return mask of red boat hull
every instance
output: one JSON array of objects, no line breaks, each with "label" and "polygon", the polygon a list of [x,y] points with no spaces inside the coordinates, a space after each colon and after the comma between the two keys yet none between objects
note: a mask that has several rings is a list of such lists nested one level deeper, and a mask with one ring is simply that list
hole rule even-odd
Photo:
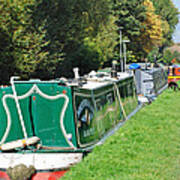
[{"label": "red boat hull", "polygon": [[[67,171],[57,171],[55,172],[39,172],[34,175],[33,176],[31,179],[32,180],[57,180],[63,176]],[[10,180],[9,176],[5,173],[7,172],[0,171],[0,179],[3,180]]]},{"label": "red boat hull", "polygon": [[9,176],[4,172],[2,171],[0,171],[0,179],[3,180],[10,180]]},{"label": "red boat hull", "polygon": [[67,171],[59,171],[55,172],[41,172],[37,173],[33,176],[31,180],[57,180],[63,176]]}]

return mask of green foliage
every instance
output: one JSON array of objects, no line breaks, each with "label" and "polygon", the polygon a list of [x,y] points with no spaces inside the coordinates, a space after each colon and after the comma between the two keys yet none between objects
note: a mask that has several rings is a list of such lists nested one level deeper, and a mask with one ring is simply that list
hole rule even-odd
[{"label": "green foliage", "polygon": [[158,48],[154,48],[148,55],[147,57],[148,61],[148,62],[155,63],[156,61],[160,61],[161,59],[161,57],[159,53],[159,49]]},{"label": "green foliage", "polygon": [[100,64],[100,56],[96,49],[96,48],[95,44],[92,43],[91,45],[79,44],[74,43],[72,51],[69,51],[68,57],[66,57],[65,62],[61,62],[63,63],[58,66],[60,76],[71,77],[73,77],[73,70],[72,72],[73,67],[79,67],[80,71],[81,76],[82,75],[89,72],[91,70],[97,70]]},{"label": "green foliage", "polygon": [[[35,76],[38,67],[42,64],[46,63],[49,59],[49,51],[48,53],[47,48],[49,41],[45,39],[46,34],[46,30],[44,30],[44,23],[36,27],[33,20],[33,9],[37,8],[37,1],[20,0],[22,1],[4,1],[1,5],[2,11],[1,16],[3,22],[0,27],[5,31],[9,39],[9,42],[7,46],[10,50],[6,53],[11,55],[11,59],[14,63],[13,64],[16,70],[14,73],[24,78],[28,78],[30,76]],[[42,77],[45,74],[41,74]],[[47,70],[46,73],[47,75]]]},{"label": "green foliage", "polygon": [[167,63],[168,65],[172,64],[172,60],[175,60],[177,64],[178,63],[180,62],[180,53],[176,51],[173,52],[168,49],[167,48],[164,52],[163,57],[163,62]]},{"label": "green foliage", "polygon": [[[18,75],[24,78],[35,77],[43,79],[48,79],[58,77],[62,75],[68,76],[71,75],[72,69],[75,66],[79,65],[83,72],[88,72],[93,68],[97,69],[99,64],[103,64],[108,58],[113,56],[113,48],[114,36],[112,36],[114,27],[112,24],[113,20],[112,15],[110,18],[111,5],[110,1],[104,0],[97,1],[93,0],[89,0],[85,1],[81,0],[42,0],[34,1],[27,0],[13,1],[10,0],[0,3],[0,19],[2,23],[0,25],[0,37],[2,40],[0,46],[1,52],[1,59],[0,64],[5,67],[2,71],[3,79],[8,80],[11,75]],[[89,38],[89,42],[85,41]],[[3,77],[7,75],[7,79]],[[5,74],[3,71],[7,70]],[[108,52],[105,54],[102,52]],[[88,62],[89,66],[86,65]],[[93,43],[93,48],[91,48]]]},{"label": "green foliage", "polygon": [[[178,12],[170,0],[162,0],[158,1],[152,0],[154,4],[155,10],[153,13],[143,4],[144,0],[97,0],[15,0],[0,1],[0,62],[1,67],[0,74],[0,83],[7,83],[11,75],[17,75],[26,78],[35,77],[43,79],[48,79],[63,76],[72,76],[72,68],[76,66],[80,68],[82,73],[87,73],[93,68],[97,69],[107,64],[111,65],[111,60],[119,58],[119,45],[118,30],[120,26],[123,27],[123,39],[127,39],[131,41],[127,45],[127,61],[131,61],[144,59],[152,48],[160,46],[162,41],[161,54],[163,49],[171,40],[172,34],[178,21],[177,17]],[[161,32],[159,27],[160,23],[162,30],[162,40],[161,38]]]},{"label": "green foliage", "polygon": [[[113,44],[112,37],[110,37],[109,30],[113,34],[112,29],[114,28],[110,26],[112,23],[110,15],[110,6],[109,1],[105,0],[96,1],[94,0],[86,0],[88,1],[80,0],[65,0],[61,1],[57,0],[49,0],[51,1],[42,0],[37,9],[34,13],[33,17],[34,21],[38,26],[46,20],[45,26],[46,32],[46,38],[49,42],[48,48],[48,52],[53,53],[57,52],[58,48],[62,48],[62,51],[64,54],[63,60],[58,62],[55,66],[56,67],[55,74],[56,77],[63,76],[67,77],[72,76],[72,67],[78,66],[83,74],[89,72],[92,68],[97,69],[108,57],[112,56],[113,46],[109,46]],[[112,52],[107,54],[101,52]]]},{"label": "green foliage", "polygon": [[111,16],[109,16],[109,18],[106,23],[107,24],[103,24],[100,26],[100,30],[95,37],[88,37],[84,39],[84,44],[95,50],[99,55],[100,56],[99,63],[100,66],[98,67],[101,67],[108,61],[113,59],[114,55],[114,48],[116,45],[116,39],[118,38],[118,34],[116,32],[117,29],[114,23],[116,19],[115,17]]},{"label": "green foliage", "polygon": [[118,179],[127,180],[159,180],[170,179],[175,180],[180,177],[179,165],[180,157],[179,151],[180,125],[180,121],[178,121],[180,114],[179,109],[174,107],[180,107],[179,97],[180,99],[180,93],[172,90],[167,90],[154,102],[150,105],[143,108],[122,127],[101,146],[97,147],[80,163],[74,167],[62,177],[62,180],[68,179],[69,180],[97,180],[95,179],[104,180],[120,180]]},{"label": "green foliage", "polygon": [[15,65],[14,67],[15,62],[14,61],[12,51],[11,53],[12,48],[11,43],[11,39],[7,33],[2,29],[0,29],[0,78],[0,84],[6,84],[8,80],[9,82],[10,76],[14,73],[15,69]]},{"label": "green foliage", "polygon": [[151,1],[149,0],[145,0],[144,3],[143,3],[146,8],[146,19],[141,23],[145,26],[141,29],[141,37],[140,35],[141,42],[144,52],[148,53],[155,47],[157,47],[161,45],[162,43],[162,24],[161,20],[159,16],[155,14],[155,9]]},{"label": "green foliage", "polygon": [[[152,0],[153,6],[149,0],[148,2],[135,0],[128,1],[128,0],[121,1],[119,0],[114,0],[114,12],[118,19],[117,23],[118,27],[123,27],[124,38],[128,38],[131,42],[128,46],[128,49],[133,52],[137,59],[142,59],[146,58],[149,52],[155,47],[160,47],[161,54],[163,49],[167,44],[171,43],[172,35],[175,29],[175,26],[178,22],[178,12],[171,0],[159,0],[161,1]],[[118,50],[120,48],[117,48],[117,52]]]},{"label": "green foliage", "polygon": [[[178,22],[178,14],[179,14],[178,10],[175,6],[171,0],[161,0],[155,1],[157,0],[150,0],[153,2],[155,9],[156,14],[159,15],[159,19],[161,19],[162,35],[162,43],[159,47],[159,61],[164,61],[162,57],[163,57],[163,52],[165,48],[172,44],[172,36]],[[166,62],[168,62],[167,59]]]},{"label": "green foliage", "polygon": [[[145,11],[146,12],[145,6],[143,4],[143,0],[134,0],[128,1],[129,0],[120,1],[122,0],[118,0],[114,1],[114,15],[118,17],[118,19],[116,22],[117,26],[119,27],[123,27],[123,34],[124,38],[130,40],[130,42],[127,49],[133,52],[134,56],[135,54],[137,58],[143,56],[143,50],[142,52],[143,47],[141,45],[141,40],[137,38],[139,38],[141,34],[142,24],[143,20],[144,21],[146,17]],[[118,54],[119,48],[118,46],[117,50],[117,54]],[[116,43],[119,44],[119,42]]]},{"label": "green foliage", "polygon": [[11,16],[9,16],[9,8],[8,10],[7,5],[4,1],[3,3],[0,3],[0,40],[0,77],[0,84],[5,83],[9,80],[10,76],[12,75],[15,70],[13,55],[12,50],[13,52],[13,48],[11,35],[8,30],[8,26],[11,20]]},{"label": "green foliage", "polygon": [[161,20],[163,21],[162,25],[163,29],[163,33],[164,41],[162,47],[162,49],[167,46],[171,44],[172,40],[172,35],[175,29],[178,22],[178,14],[179,14],[178,10],[175,6],[171,0],[151,0],[153,3],[156,9],[156,13],[159,15],[160,15]]},{"label": "green foliage", "polygon": [[136,56],[134,55],[132,51],[127,50],[126,55],[127,53],[127,63],[133,63],[137,62]]}]

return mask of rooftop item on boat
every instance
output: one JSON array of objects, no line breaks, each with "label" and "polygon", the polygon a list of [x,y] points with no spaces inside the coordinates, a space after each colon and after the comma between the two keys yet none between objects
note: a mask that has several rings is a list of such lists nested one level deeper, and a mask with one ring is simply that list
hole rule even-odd
[{"label": "rooftop item on boat", "polygon": [[129,69],[131,70],[140,69],[142,67],[140,65],[136,63],[133,63],[129,65]]}]

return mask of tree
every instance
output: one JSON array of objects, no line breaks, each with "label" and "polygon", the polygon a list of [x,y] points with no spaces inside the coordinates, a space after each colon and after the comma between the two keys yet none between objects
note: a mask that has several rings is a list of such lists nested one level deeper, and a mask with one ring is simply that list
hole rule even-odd
[{"label": "tree", "polygon": [[170,65],[173,59],[176,58],[172,52],[170,50],[166,49],[164,52],[163,58],[163,62],[164,62],[169,65]]},{"label": "tree", "polygon": [[[88,66],[84,67],[82,61],[86,54],[82,55],[82,53],[89,52],[89,61],[86,56],[85,61],[90,63],[92,52],[90,49],[93,45],[93,52],[99,56],[93,56],[93,60],[97,65],[100,64],[100,55],[102,62],[107,60],[106,59],[113,54],[107,56],[107,52],[106,55],[102,55],[102,52],[106,52],[107,49],[112,52],[112,51],[113,47],[109,45],[112,43],[112,38],[109,33],[114,28],[108,25],[112,25],[110,18],[110,9],[111,4],[109,0],[86,0],[88,1],[80,0],[53,0],[45,1],[47,0],[42,0],[37,7],[33,14],[34,23],[38,26],[45,20],[46,39],[49,41],[48,48],[48,52],[54,52],[54,48],[57,51],[59,47],[62,47],[62,51],[64,54],[63,60],[56,64],[56,76],[72,76],[72,67],[77,66],[87,70],[83,72],[88,72],[88,67],[89,67],[89,72],[94,66]],[[102,47],[102,40],[107,42]],[[78,56],[77,52],[79,52],[79,56]],[[107,48],[105,47],[110,46]]]},{"label": "tree", "polygon": [[179,14],[178,10],[175,6],[171,0],[150,0],[153,2],[155,9],[156,14],[160,15],[161,21],[162,19],[163,36],[163,43],[161,47],[160,52],[162,52],[164,48],[170,45],[172,41],[172,35],[175,29],[178,22],[178,14]]},{"label": "tree", "polygon": [[7,3],[3,2],[1,3],[0,4],[0,42],[0,68],[0,84],[6,84],[9,80],[10,78],[16,70],[14,62],[13,53],[12,54],[13,48],[12,43],[12,39],[11,35],[8,30],[8,27],[10,24],[11,17],[9,16],[10,12],[10,11],[7,6]]},{"label": "tree", "polygon": [[163,61],[163,59],[159,53],[159,48],[157,47],[155,47],[148,53],[147,60],[148,58],[148,62],[155,63],[161,61]]},{"label": "tree", "polygon": [[151,1],[149,0],[145,0],[144,3],[143,3],[146,8],[146,18],[142,23],[142,25],[140,39],[139,39],[142,45],[144,52],[148,53],[147,54],[155,47],[159,47],[162,43],[162,25],[161,18],[157,15],[155,13],[155,9]]},{"label": "tree", "polygon": [[117,29],[117,28],[114,22],[115,22],[116,18],[112,16],[110,16],[106,23],[107,24],[100,24],[102,25],[98,28],[100,29],[95,37],[88,37],[84,39],[84,44],[88,46],[98,52],[100,58],[99,61],[99,67],[101,67],[108,61],[113,59],[114,57],[114,49],[116,45],[116,39],[118,38]]},{"label": "tree", "polygon": [[[132,42],[127,45],[129,50],[132,51],[136,58],[141,58],[139,57],[144,56],[142,51],[143,47],[141,45],[140,40],[141,30],[143,25],[142,22],[144,22],[146,17],[146,9],[144,5],[143,4],[143,0],[130,0],[132,1],[125,0],[123,1],[119,0],[115,0],[113,9],[114,11],[114,15],[117,16],[118,20],[116,22],[118,28],[123,27],[123,37],[126,39],[130,40],[130,42]],[[119,41],[118,39],[117,46],[117,55],[119,50],[118,44],[119,46]]]},{"label": "tree", "polygon": [[11,61],[13,61],[14,68],[15,70],[14,74],[16,74],[24,78],[27,78],[36,74],[36,70],[40,63],[44,62],[48,59],[49,53],[46,48],[49,42],[45,39],[45,35],[44,24],[41,24],[41,26],[33,26],[32,9],[36,8],[36,1],[26,0],[22,0],[20,1],[5,1],[1,4],[2,10],[1,8],[2,13],[1,14],[2,22],[1,27],[6,33],[8,38],[7,49],[11,57]]},{"label": "tree", "polygon": [[150,0],[130,0],[132,1],[124,0],[125,1],[118,0],[114,0],[114,15],[118,17],[117,26],[119,27],[123,27],[124,38],[128,38],[131,42],[128,46],[128,49],[133,52],[137,59],[145,58],[151,50],[155,47],[159,48],[163,48],[171,41],[173,32],[176,24],[177,24],[178,20],[177,16],[178,12],[171,1],[172,0],[163,0],[155,1],[157,0],[152,0],[153,5]]}]

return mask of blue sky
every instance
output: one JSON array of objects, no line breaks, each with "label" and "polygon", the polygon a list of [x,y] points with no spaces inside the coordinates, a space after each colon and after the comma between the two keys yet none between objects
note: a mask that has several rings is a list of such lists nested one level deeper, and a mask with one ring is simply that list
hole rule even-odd
[{"label": "blue sky", "polygon": [[[179,16],[179,22],[177,26],[176,30],[173,37],[174,42],[180,42],[180,14]],[[180,12],[180,0],[171,0],[173,1],[175,5],[179,10]]]}]

